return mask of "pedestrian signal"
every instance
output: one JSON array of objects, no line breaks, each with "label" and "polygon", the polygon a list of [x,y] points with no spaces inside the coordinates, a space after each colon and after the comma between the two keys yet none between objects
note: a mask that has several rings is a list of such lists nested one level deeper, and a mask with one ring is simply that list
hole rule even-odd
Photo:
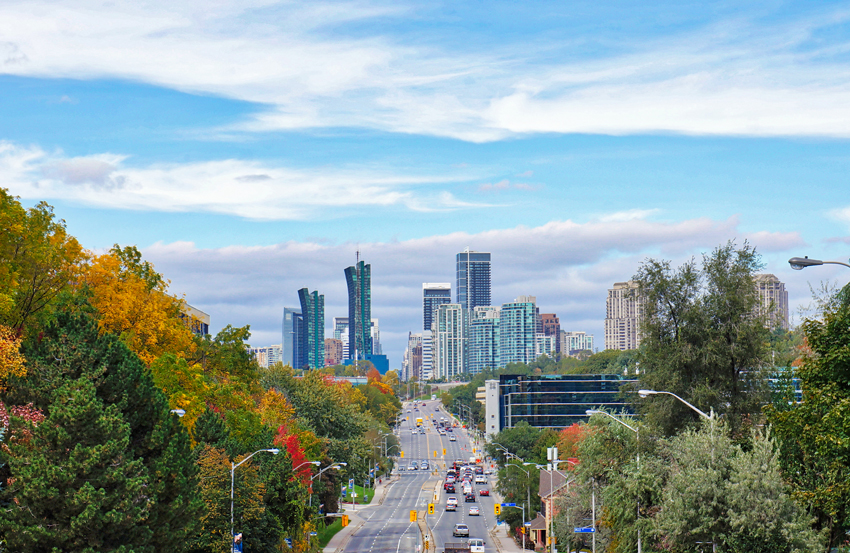
[{"label": "pedestrian signal", "polygon": [[348,515],[342,515],[341,519],[342,525],[342,527],[346,527],[347,526],[349,522],[349,519]]},{"label": "pedestrian signal", "polygon": [[494,512],[496,516],[499,516],[501,513],[501,505],[499,504],[495,504],[494,507]]},{"label": "pedestrian signal", "polygon": [[415,510],[411,510],[410,513],[410,522],[416,522],[417,520],[417,511]]},{"label": "pedestrian signal", "polygon": [[429,503],[431,504],[428,504],[428,514],[434,514],[435,510],[435,507],[433,503]]}]

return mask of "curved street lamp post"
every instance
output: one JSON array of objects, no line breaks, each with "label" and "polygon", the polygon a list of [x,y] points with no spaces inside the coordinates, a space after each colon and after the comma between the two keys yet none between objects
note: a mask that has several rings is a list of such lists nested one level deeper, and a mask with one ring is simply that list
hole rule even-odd
[{"label": "curved street lamp post", "polygon": [[[347,466],[347,462],[339,462],[330,465],[326,468],[322,469],[315,475],[311,477],[311,484],[309,498],[309,507],[312,508],[312,481],[314,480],[327,470],[332,469],[336,470],[343,466]],[[318,466],[321,462],[315,461],[310,463]]]},{"label": "curved street lamp post", "polygon": [[264,449],[258,450],[248,456],[237,464],[231,463],[231,483],[230,500],[231,522],[231,552],[234,553],[235,551],[234,519],[234,497],[235,469],[240,466],[258,453],[263,452],[269,452],[276,456],[279,452],[279,449],[275,448],[271,448],[269,449]]}]

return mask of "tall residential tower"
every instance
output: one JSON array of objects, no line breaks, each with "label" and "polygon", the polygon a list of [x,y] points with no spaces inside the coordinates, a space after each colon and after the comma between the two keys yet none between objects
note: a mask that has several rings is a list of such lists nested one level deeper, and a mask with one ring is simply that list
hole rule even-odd
[{"label": "tall residential tower", "polygon": [[371,266],[360,260],[358,251],[358,260],[355,265],[344,269],[348,289],[349,303],[348,329],[349,333],[348,349],[346,353],[346,359],[365,359],[365,356],[373,353],[372,348],[371,289]]},{"label": "tall residential tower", "polygon": [[444,304],[451,303],[451,287],[450,283],[423,283],[423,330],[431,330],[435,310],[439,305]]},{"label": "tall residential tower", "polygon": [[304,324],[304,333],[302,339],[302,345],[306,358],[306,365],[312,369],[325,367],[324,322],[324,296],[315,291],[311,293],[307,288],[302,288],[298,292]]},{"label": "tall residential tower", "polygon": [[464,252],[458,253],[456,257],[457,302],[461,307],[470,311],[479,306],[489,306],[491,299],[491,254],[471,251],[467,248]]}]

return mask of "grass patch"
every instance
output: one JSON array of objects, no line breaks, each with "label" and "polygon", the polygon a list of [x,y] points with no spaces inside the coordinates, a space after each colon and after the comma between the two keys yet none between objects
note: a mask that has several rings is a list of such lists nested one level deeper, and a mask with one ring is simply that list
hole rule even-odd
[{"label": "grass patch", "polygon": [[355,484],[355,491],[357,494],[357,504],[369,504],[374,496],[374,489],[370,488],[364,488]]},{"label": "grass patch", "polygon": [[342,529],[342,523],[341,518],[335,518],[333,523],[322,529],[318,529],[317,532],[319,540],[320,548],[325,548],[335,534]]}]

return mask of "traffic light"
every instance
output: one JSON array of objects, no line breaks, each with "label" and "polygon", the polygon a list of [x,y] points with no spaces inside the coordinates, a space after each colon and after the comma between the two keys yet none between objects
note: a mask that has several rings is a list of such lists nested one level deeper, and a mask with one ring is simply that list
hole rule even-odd
[{"label": "traffic light", "polygon": [[443,447],[442,452],[443,456],[447,455],[446,454],[446,449],[444,448]]},{"label": "traffic light", "polygon": [[346,527],[349,523],[349,519],[348,515],[342,515],[341,519],[342,527]]},{"label": "traffic light", "polygon": [[416,522],[417,520],[417,511],[415,510],[411,510],[410,513],[410,522]]},{"label": "traffic light", "polygon": [[428,506],[428,514],[434,514],[435,512],[435,507],[433,503],[429,503]]},{"label": "traffic light", "polygon": [[401,451],[400,453],[400,457],[403,458],[404,458],[404,451]]},{"label": "traffic light", "polygon": [[501,513],[501,505],[499,504],[495,504],[494,507],[494,512],[496,516],[499,516]]}]

